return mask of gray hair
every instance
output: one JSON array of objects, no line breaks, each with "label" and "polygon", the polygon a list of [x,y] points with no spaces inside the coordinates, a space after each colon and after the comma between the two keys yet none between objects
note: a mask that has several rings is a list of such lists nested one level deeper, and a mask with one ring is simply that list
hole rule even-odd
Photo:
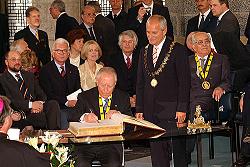
[{"label": "gray hair", "polygon": [[104,73],[107,74],[109,74],[111,76],[112,74],[115,80],[116,83],[117,81],[117,75],[115,69],[111,67],[104,67],[102,68],[98,71],[96,76],[96,80],[99,80]]},{"label": "gray hair", "polygon": [[167,29],[167,22],[165,18],[163,16],[159,15],[153,15],[148,18],[150,19],[148,19],[146,24],[150,24],[150,21],[153,20],[157,20],[159,22],[161,30]]},{"label": "gray hair", "polygon": [[61,0],[54,0],[51,5],[51,7],[57,8],[60,12],[65,12],[65,3]]},{"label": "gray hair", "polygon": [[88,4],[89,5],[93,7],[94,7],[95,11],[95,13],[101,13],[101,9],[100,5],[98,1],[89,1]]},{"label": "gray hair", "polygon": [[69,47],[69,42],[63,38],[59,38],[55,40],[52,46],[52,50],[54,51],[55,50],[55,46],[58,44],[67,44],[69,50],[70,45]]},{"label": "gray hair", "polygon": [[136,34],[133,30],[125,30],[127,31],[122,31],[124,32],[120,33],[118,40],[118,45],[121,47],[122,40],[124,36],[127,36],[133,39],[134,43],[134,46],[137,46],[138,40],[138,38]]},{"label": "gray hair", "polygon": [[16,51],[20,53],[22,52],[22,49],[19,44],[21,43],[19,42],[25,42],[23,38],[16,40],[11,43],[10,47],[10,51]]},{"label": "gray hair", "polygon": [[192,44],[195,44],[199,41],[196,39],[196,35],[199,34],[203,34],[207,36],[210,42],[211,40],[211,38],[209,34],[205,32],[204,32],[196,31],[198,32],[194,32],[191,37]]}]

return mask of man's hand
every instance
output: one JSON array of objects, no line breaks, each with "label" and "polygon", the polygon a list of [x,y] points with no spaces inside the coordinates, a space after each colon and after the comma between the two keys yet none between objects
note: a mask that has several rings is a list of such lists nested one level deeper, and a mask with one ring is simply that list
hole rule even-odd
[{"label": "man's hand", "polygon": [[19,121],[21,118],[21,114],[19,112],[15,112],[11,114],[11,117],[13,121]]},{"label": "man's hand", "polygon": [[177,123],[183,123],[185,121],[186,117],[186,113],[184,112],[176,112],[176,116],[175,119],[177,119]]},{"label": "man's hand", "polygon": [[98,121],[98,117],[93,113],[88,113],[90,114],[86,114],[84,117],[84,121],[90,123],[97,123]]},{"label": "man's hand", "polygon": [[213,92],[212,97],[217,101],[219,101],[221,97],[224,93],[224,89],[223,89],[220,87],[216,87]]},{"label": "man's hand", "polygon": [[121,113],[119,111],[115,110],[109,110],[106,114],[105,120],[106,119],[111,119],[112,115],[116,113]]},{"label": "man's hand", "polygon": [[136,113],[135,116],[138,120],[139,119],[144,120],[143,113]]},{"label": "man's hand", "polygon": [[138,14],[137,19],[140,19],[138,20],[142,21],[145,14],[147,10],[143,7],[140,7],[138,11]]},{"label": "man's hand", "polygon": [[77,102],[77,100],[68,100],[68,105],[67,103],[68,107],[75,107],[75,106]]},{"label": "man's hand", "polygon": [[244,97],[242,96],[239,102],[239,104],[241,112],[243,111],[243,104],[244,100],[243,102]]},{"label": "man's hand", "polygon": [[32,105],[31,112],[34,113],[39,113],[43,111],[43,102],[41,101],[34,101],[33,103],[32,101]]},{"label": "man's hand", "polygon": [[130,97],[130,103],[131,107],[135,107],[136,105],[136,95],[132,95],[134,96]]}]

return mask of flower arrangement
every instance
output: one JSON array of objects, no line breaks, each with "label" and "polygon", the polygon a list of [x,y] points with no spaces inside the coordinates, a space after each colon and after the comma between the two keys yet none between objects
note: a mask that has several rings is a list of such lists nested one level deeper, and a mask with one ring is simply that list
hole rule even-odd
[{"label": "flower arrangement", "polygon": [[63,146],[65,145],[59,144],[60,139],[62,136],[58,133],[48,132],[44,132],[45,136],[40,136],[43,142],[43,145],[42,143],[39,149],[38,144],[38,137],[35,137],[26,139],[26,141],[28,144],[32,146],[41,153],[48,153],[52,156],[50,156],[51,164],[52,167],[74,167],[74,164],[75,162],[71,155],[70,155],[72,151],[72,148],[67,147]]}]

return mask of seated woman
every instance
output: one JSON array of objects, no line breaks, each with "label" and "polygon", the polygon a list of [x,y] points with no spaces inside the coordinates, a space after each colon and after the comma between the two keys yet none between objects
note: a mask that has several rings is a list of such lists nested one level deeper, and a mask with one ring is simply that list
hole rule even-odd
[{"label": "seated woman", "polygon": [[12,118],[11,109],[9,105],[9,101],[6,97],[2,96],[0,96],[0,150],[1,148],[0,157],[1,166],[4,167],[10,167],[14,166],[23,167],[34,167],[32,166],[41,167],[50,167],[50,155],[48,154],[42,154],[40,153],[31,146],[28,145],[17,141],[12,141],[7,139],[7,132],[12,125],[13,120]]},{"label": "seated woman", "polygon": [[70,51],[69,60],[71,64],[76,66],[79,67],[82,63],[83,65],[84,61],[81,57],[81,53],[84,43],[84,38],[83,40],[84,32],[82,29],[72,29],[67,35],[67,39],[70,45]]},{"label": "seated woman", "polygon": [[94,87],[96,87],[96,80],[95,78],[97,73],[103,66],[95,62],[101,57],[102,53],[101,49],[97,42],[93,40],[90,40],[85,43],[83,47],[82,54],[86,59],[84,64],[80,65],[79,68],[80,78],[81,86],[84,91],[88,90]]},{"label": "seated woman", "polygon": [[35,53],[35,52],[28,50],[27,50],[23,52],[22,51],[21,56],[22,70],[28,71],[34,73],[35,76],[38,77],[38,75],[40,67],[38,59]]}]

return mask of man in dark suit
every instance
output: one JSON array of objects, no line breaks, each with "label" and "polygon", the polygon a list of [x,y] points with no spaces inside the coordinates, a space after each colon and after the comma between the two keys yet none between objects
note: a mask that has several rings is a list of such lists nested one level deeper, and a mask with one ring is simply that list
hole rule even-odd
[{"label": "man in dark suit", "polygon": [[83,36],[85,42],[89,40],[95,40],[102,48],[102,44],[101,37],[99,28],[98,30],[94,25],[96,13],[95,15],[95,8],[93,6],[87,5],[82,8],[81,16],[82,22],[80,25],[80,28],[85,32],[84,37]]},{"label": "man in dark suit", "polygon": [[248,42],[247,42],[249,49],[249,53],[250,51],[250,11],[249,14],[246,27],[245,31],[245,35],[248,39]]},{"label": "man in dark suit", "polygon": [[116,70],[117,76],[118,77],[116,86],[121,90],[126,91],[130,96],[130,101],[131,107],[135,108],[136,96],[136,86],[137,74],[137,70],[139,55],[138,51],[136,48],[136,44],[137,46],[138,39],[134,31],[132,30],[128,30],[123,32],[119,35],[119,39],[118,43],[120,47],[117,54],[116,55],[112,60],[111,66]]},{"label": "man in dark suit", "polygon": [[[114,69],[110,67],[105,67],[100,69],[96,77],[97,87],[91,89],[87,91],[81,93],[78,97],[78,101],[75,108],[76,112],[72,121],[78,121],[78,120],[86,122],[96,122],[99,120],[110,119],[113,114],[124,113],[122,114],[131,115],[130,109],[129,98],[128,94],[115,88],[117,77]],[[75,151],[76,159],[76,166],[87,167],[91,166],[92,160],[97,160],[101,162],[101,166],[106,167],[121,167],[123,162],[122,149],[122,144],[99,144],[97,145],[80,145],[76,147],[76,153]]]},{"label": "man in dark suit", "polygon": [[[137,81],[136,94],[137,95],[136,102],[136,117],[148,120],[161,127],[167,129],[167,123],[172,122],[183,123],[186,117],[186,113],[188,110],[189,99],[190,79],[188,60],[184,46],[175,42],[167,36],[166,38],[167,28],[166,19],[162,16],[158,15],[154,15],[149,18],[146,25],[149,44],[141,52],[139,57]],[[183,167],[187,166],[185,158],[185,152],[186,142],[183,137],[176,137],[171,140],[172,144],[168,141],[156,141],[150,143],[152,163],[154,167],[170,167],[170,158],[169,149],[173,144],[174,166],[179,167]]]},{"label": "man in dark suit", "polygon": [[40,13],[38,8],[31,6],[26,11],[26,17],[28,25],[26,28],[17,32],[14,37],[14,40],[17,40],[23,38],[26,43],[27,41],[28,46],[31,50],[35,52],[37,57],[40,62],[40,64],[44,65],[50,61],[51,59],[51,55],[49,46],[48,37],[47,33],[43,31],[38,29],[40,25]]},{"label": "man in dark suit", "polygon": [[[2,74],[0,78],[0,82],[4,90],[6,95],[11,101],[12,108],[16,110],[22,110],[26,115],[26,120],[29,124],[34,126],[35,128],[39,128],[58,129],[57,121],[59,109],[58,105],[56,101],[47,101],[47,97],[40,87],[33,74],[29,72],[23,71],[21,69],[21,57],[19,52],[15,51],[10,51],[6,54],[6,58],[5,62],[8,69]],[[47,122],[47,127],[45,126]]]},{"label": "man in dark suit", "polygon": [[56,24],[56,25],[55,39],[59,38],[63,38],[66,39],[67,33],[71,31],[73,29],[79,28],[79,25],[76,19],[75,18],[68,15],[67,14],[65,11],[65,3],[61,0],[54,0],[51,5],[50,9],[50,13],[53,19],[57,19]]},{"label": "man in dark suit", "polygon": [[129,9],[128,14],[128,29],[131,29],[135,31],[137,35],[139,40],[138,44],[138,48],[144,47],[148,44],[148,40],[146,34],[146,23],[149,17],[156,14],[161,15],[167,20],[167,36],[173,39],[174,37],[173,32],[173,28],[169,13],[168,8],[154,3],[153,0],[142,0],[142,4],[136,6]]},{"label": "man in dark suit", "polygon": [[109,66],[110,64],[110,62],[113,56],[115,56],[115,55],[117,48],[116,40],[115,35],[115,25],[112,21],[111,19],[104,17],[101,13],[101,9],[100,5],[98,1],[92,1],[88,2],[88,5],[93,6],[95,9],[96,16],[95,18],[94,27],[101,31],[100,32],[102,43],[102,50],[103,54],[101,58],[99,59],[105,64],[103,65]]},{"label": "man in dark suit", "polygon": [[66,40],[62,38],[58,38],[54,43],[52,48],[52,52],[53,60],[41,68],[39,76],[39,82],[42,88],[46,94],[49,100],[55,100],[59,103],[61,111],[60,113],[61,117],[61,129],[68,129],[68,121],[70,113],[73,112],[73,108],[78,100],[76,99],[67,99],[66,96],[80,89],[80,79],[78,70],[76,66],[72,65],[67,61],[69,54],[69,44]]},{"label": "man in dark suit", "polygon": [[29,144],[22,143],[18,141],[14,141],[7,139],[7,133],[10,128],[12,125],[13,119],[12,121],[11,110],[9,104],[9,102],[7,98],[3,96],[0,96],[0,147],[2,151],[0,152],[0,156],[1,166],[4,167],[10,167],[14,166],[23,167],[31,167],[35,166],[40,167],[50,167],[50,154],[42,154],[40,153],[31,146],[27,145]]},{"label": "man in dark suit", "polygon": [[216,26],[215,32],[225,31],[226,32],[230,32],[238,36],[239,39],[240,37],[240,30],[239,23],[237,19],[233,13],[229,10],[229,5],[228,0],[211,0],[210,3],[211,8],[213,15],[218,17],[217,24],[217,28]]},{"label": "man in dark suit", "polygon": [[4,55],[9,49],[9,32],[8,19],[5,15],[0,13],[0,37],[1,35],[0,42],[0,72],[3,72],[4,70],[5,65],[4,60],[5,60]]},{"label": "man in dark suit", "polygon": [[122,8],[123,0],[109,0],[110,6],[111,4],[112,11],[110,11],[110,12],[106,17],[112,20],[115,25],[116,39],[116,44],[118,41],[118,37],[120,33],[126,30],[127,30],[127,14]]},{"label": "man in dark suit", "polygon": [[[191,76],[190,102],[190,112],[189,119],[193,121],[195,111],[197,106],[200,105],[202,110],[202,114],[205,119],[210,121],[214,114],[210,111],[214,111],[214,104],[215,106],[214,100],[219,101],[222,95],[230,89],[230,69],[228,59],[226,56],[222,55],[216,53],[211,50],[211,40],[208,34],[204,32],[195,32],[192,36],[192,42],[194,53],[195,54],[189,57],[189,61]],[[189,162],[191,163],[191,152],[193,151],[195,143],[195,139],[191,136],[190,140],[187,140],[187,157]],[[206,70],[208,73],[207,77],[205,74]]]},{"label": "man in dark suit", "polygon": [[215,30],[217,22],[217,17],[213,16],[213,15],[209,7],[209,1],[207,0],[195,0],[197,9],[198,9],[200,13],[196,16],[188,20],[187,28],[186,33],[186,37],[188,36],[190,32],[199,31],[209,32],[213,32]]}]

